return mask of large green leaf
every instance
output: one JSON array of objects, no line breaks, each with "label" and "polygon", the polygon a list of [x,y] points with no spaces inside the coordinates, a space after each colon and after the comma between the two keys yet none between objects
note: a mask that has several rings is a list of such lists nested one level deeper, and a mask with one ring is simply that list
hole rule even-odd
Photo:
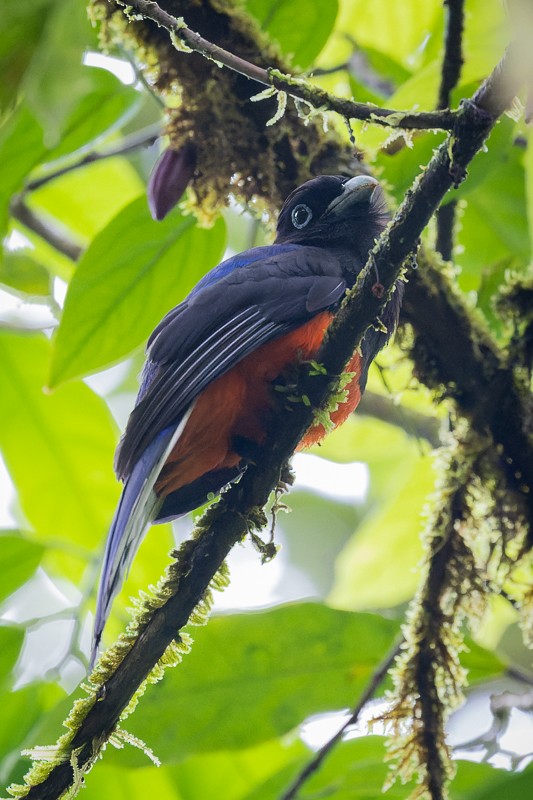
[{"label": "large green leaf", "polygon": [[141,704],[127,727],[149,743],[157,746],[157,756],[166,762],[178,761],[190,753],[225,748],[243,748],[289,731],[310,714],[351,705],[366,684],[372,672],[390,647],[398,629],[394,622],[370,614],[349,614],[311,603],[277,608],[267,612],[213,618],[206,628],[194,629],[194,648],[178,668],[168,672],[163,682],[150,690],[150,698]]},{"label": "large green leaf", "polygon": [[303,68],[309,66],[320,52],[332,31],[338,11],[338,0],[323,0],[319,3],[310,3],[306,0],[246,0],[246,9],[260,22],[262,29],[267,31],[272,38],[279,42],[284,53],[293,56],[293,62]]},{"label": "large green leaf", "polygon": [[82,383],[69,385],[51,394],[43,393],[51,345],[43,335],[18,335],[4,331],[0,334],[0,414],[5,423],[0,426],[0,447],[9,471],[18,490],[22,509],[40,537],[62,538],[90,549],[102,536],[110,520],[118,491],[111,468],[116,437],[113,423],[104,402]]},{"label": "large green leaf", "polygon": [[[270,611],[213,618],[205,628],[195,629],[193,649],[178,668],[167,673],[164,681],[156,686],[128,722],[128,728],[156,749],[158,757],[165,763],[177,762],[189,754],[215,750],[248,747],[291,730],[311,714],[351,706],[355,701],[398,634],[399,624],[376,615],[347,613],[316,604],[303,603],[274,608]],[[502,665],[490,654],[475,647],[473,661],[477,675],[492,676],[501,673]],[[466,667],[470,665],[470,654],[465,653],[463,660]],[[487,661],[482,669],[483,653]]]},{"label": "large green leaf", "polygon": [[88,374],[116,362],[142,343],[164,314],[182,299],[204,273],[218,262],[224,247],[224,223],[220,220],[209,230],[197,228],[193,216],[183,216],[176,210],[161,223],[154,222],[149,215],[146,199],[142,197],[132,202],[96,237],[82,259],[69,287],[62,320],[56,335],[50,382],[54,386],[69,378]]},{"label": "large green leaf", "polygon": [[42,545],[23,536],[15,531],[1,531],[0,536],[0,573],[2,577],[0,584],[0,601],[7,597],[24,583],[33,574],[40,562],[44,549]]},{"label": "large green leaf", "polygon": [[[209,797],[218,800],[245,800],[253,789],[262,785],[272,776],[277,775],[283,768],[299,766],[309,757],[309,752],[302,742],[295,740],[289,744],[278,740],[273,740],[242,750],[231,750],[202,754],[189,758],[177,765],[158,767],[147,766],[147,758],[140,753],[138,760],[139,768],[133,770],[124,766],[124,753],[108,748],[105,761],[87,779],[84,795],[88,800],[100,800],[104,797],[111,797],[115,800],[144,800],[148,797],[158,797],[162,800],[204,800]],[[130,757],[133,751],[128,750]]]}]

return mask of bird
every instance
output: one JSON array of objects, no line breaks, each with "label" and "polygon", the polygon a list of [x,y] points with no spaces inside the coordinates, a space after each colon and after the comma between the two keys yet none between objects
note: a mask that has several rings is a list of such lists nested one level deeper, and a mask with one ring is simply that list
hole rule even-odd
[{"label": "bird", "polygon": [[[320,175],[302,184],[287,197],[279,213],[275,242],[232,255],[205,275],[182,303],[170,310],[150,336],[137,399],[116,453],[115,472],[124,485],[106,542],[97,600],[93,640],[93,663],[110,609],[149,525],[173,520],[203,505],[242,475],[261,447],[266,447],[268,423],[276,403],[273,383],[293,365],[316,356],[328,327],[345,294],[353,286],[371,250],[390,218],[380,183],[371,176]],[[397,284],[382,314],[380,330],[370,328],[346,369],[353,374],[346,388],[346,401],[330,414],[333,426],[339,425],[355,410],[365,386],[370,363],[392,334],[398,322],[403,284]],[[300,449],[316,443],[326,434],[321,424],[311,427],[300,443]]]}]

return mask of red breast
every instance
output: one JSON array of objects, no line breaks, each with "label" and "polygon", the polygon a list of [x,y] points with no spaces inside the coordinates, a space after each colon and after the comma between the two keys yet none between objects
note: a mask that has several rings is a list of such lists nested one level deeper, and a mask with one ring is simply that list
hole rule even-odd
[{"label": "red breast", "polygon": [[[296,330],[263,345],[209,385],[197,398],[191,415],[155,486],[156,492],[166,494],[194,481],[212,470],[235,467],[242,457],[231,449],[235,437],[245,438],[259,445],[264,441],[269,414],[274,404],[272,381],[298,360],[312,359],[317,353],[333,314],[324,311]],[[348,366],[348,371],[356,373],[347,388],[347,401],[330,415],[335,427],[343,422],[356,407],[360,399],[359,380],[361,369],[361,357],[356,353]],[[312,446],[325,436],[323,425],[315,425],[305,436],[298,449]]]}]

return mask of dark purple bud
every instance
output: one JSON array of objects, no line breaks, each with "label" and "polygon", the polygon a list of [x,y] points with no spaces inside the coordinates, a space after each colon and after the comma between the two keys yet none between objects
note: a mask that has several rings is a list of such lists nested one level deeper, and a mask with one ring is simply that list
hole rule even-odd
[{"label": "dark purple bud", "polygon": [[154,167],[149,179],[147,191],[149,208],[153,219],[159,221],[163,220],[179,201],[185,190],[193,174],[196,164],[196,148],[193,142],[189,138],[179,150],[168,148],[163,152]]}]

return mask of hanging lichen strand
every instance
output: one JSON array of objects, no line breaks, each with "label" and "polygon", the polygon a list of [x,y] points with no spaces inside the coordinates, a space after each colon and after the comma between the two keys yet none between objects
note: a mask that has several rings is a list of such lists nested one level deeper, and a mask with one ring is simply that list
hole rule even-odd
[{"label": "hanging lichen strand", "polygon": [[[357,172],[356,161],[340,138],[332,130],[325,137],[322,118],[308,118],[305,140],[301,137],[302,113],[291,100],[278,120],[279,103],[275,96],[251,103],[251,98],[261,92],[261,86],[245,77],[230,71],[196,53],[180,51],[175,36],[173,44],[167,32],[148,20],[138,20],[121,5],[102,0],[90,0],[89,8],[92,19],[98,24],[103,49],[132,58],[148,83],[163,101],[167,109],[166,131],[171,148],[178,150],[191,139],[196,149],[197,169],[191,183],[190,202],[198,216],[208,223],[226,201],[229,185],[236,196],[246,202],[259,202],[259,208],[273,213],[292,189],[314,175],[338,173],[342,166],[351,174]],[[172,15],[183,18],[188,26],[222,47],[229,47],[233,53],[258,65],[288,71],[291,67],[284,63],[278,50],[250,17],[228,0],[168,0],[159,4]],[[277,118],[276,124],[266,125],[272,118]]]},{"label": "hanging lichen strand", "polygon": [[425,556],[421,586],[411,605],[404,631],[405,642],[394,672],[394,689],[390,698],[391,706],[384,716],[390,727],[389,755],[395,766],[390,781],[398,777],[404,782],[415,778],[417,783],[412,799],[429,796],[433,800],[444,800],[447,796],[447,784],[454,772],[450,751],[446,742],[445,725],[450,714],[462,701],[467,676],[459,660],[464,647],[463,630],[465,622],[473,628],[484,613],[489,595],[503,591],[510,584],[518,555],[523,547],[526,529],[519,507],[507,501],[504,484],[497,480],[498,471],[485,437],[477,436],[463,419],[458,423],[452,442],[442,453],[438,463],[439,477],[425,533]]}]

